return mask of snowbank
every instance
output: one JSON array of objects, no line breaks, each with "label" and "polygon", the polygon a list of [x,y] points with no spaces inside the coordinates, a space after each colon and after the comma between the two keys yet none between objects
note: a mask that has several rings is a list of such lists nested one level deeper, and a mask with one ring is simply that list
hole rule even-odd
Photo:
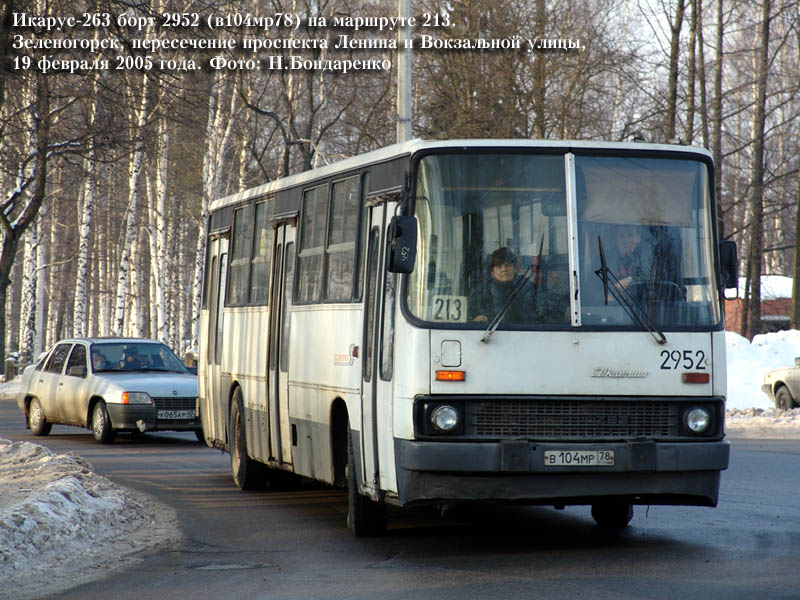
[{"label": "snowbank", "polygon": [[26,442],[14,442],[0,438],[0,598],[20,600],[57,592],[109,573],[130,565],[136,553],[164,545],[180,538],[176,514],[143,495],[127,490],[94,473],[89,463],[74,453],[56,455],[43,446]]},{"label": "snowbank", "polygon": [[727,368],[728,387],[727,402],[728,409],[743,409],[753,408],[768,409],[774,407],[767,396],[760,390],[765,372],[778,367],[793,365],[795,356],[800,356],[800,331],[794,330],[783,331],[755,336],[751,344],[746,338],[732,332],[726,332]]}]

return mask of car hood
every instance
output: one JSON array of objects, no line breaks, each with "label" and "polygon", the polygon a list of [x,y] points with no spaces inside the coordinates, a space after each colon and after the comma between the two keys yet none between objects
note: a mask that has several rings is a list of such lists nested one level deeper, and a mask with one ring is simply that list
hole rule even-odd
[{"label": "car hood", "polygon": [[197,397],[197,377],[193,374],[149,372],[115,373],[106,373],[102,372],[92,375],[90,384],[94,391],[102,395],[107,395],[103,392],[112,390],[125,391],[135,391],[146,392],[152,397]]}]

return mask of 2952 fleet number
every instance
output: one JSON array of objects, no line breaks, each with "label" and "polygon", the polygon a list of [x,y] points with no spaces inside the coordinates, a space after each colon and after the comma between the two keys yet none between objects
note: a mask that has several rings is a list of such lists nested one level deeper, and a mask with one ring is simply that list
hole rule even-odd
[{"label": "2952 fleet number", "polygon": [[690,370],[706,370],[706,356],[704,350],[697,350],[693,351],[689,350],[672,350],[674,351],[663,350],[660,354],[662,361],[660,369],[665,370],[675,370],[679,369]]}]

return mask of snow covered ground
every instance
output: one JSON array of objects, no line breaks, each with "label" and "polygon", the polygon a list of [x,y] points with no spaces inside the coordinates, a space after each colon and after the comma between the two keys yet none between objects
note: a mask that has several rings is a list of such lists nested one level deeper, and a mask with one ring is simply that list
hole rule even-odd
[{"label": "snow covered ground", "polygon": [[[96,474],[85,460],[74,454],[55,455],[42,446],[26,442],[13,442],[0,438],[0,598],[21,600],[55,592],[108,573],[111,565],[118,569],[131,565],[143,551],[175,543],[181,536],[174,512],[146,496],[121,487]],[[786,412],[776,411],[760,388],[764,372],[775,367],[793,364],[795,356],[800,356],[800,331],[786,331],[756,337],[752,343],[733,333],[727,332],[728,413],[727,430],[730,437],[800,438],[800,409]],[[19,379],[0,387],[0,402],[13,402]]]}]

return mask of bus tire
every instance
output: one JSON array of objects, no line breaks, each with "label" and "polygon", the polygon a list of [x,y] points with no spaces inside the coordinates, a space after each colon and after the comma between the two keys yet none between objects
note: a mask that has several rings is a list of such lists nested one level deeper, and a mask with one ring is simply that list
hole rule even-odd
[{"label": "bus tire", "polygon": [[592,505],[591,514],[597,525],[606,529],[621,529],[627,527],[633,516],[633,508],[631,504],[623,502],[610,502],[606,503],[600,503]]},{"label": "bus tire", "polygon": [[366,537],[379,535],[385,531],[387,523],[386,504],[373,501],[369,498],[359,493],[359,487],[351,432],[348,426],[347,457],[348,510],[347,515],[347,524],[355,537]]},{"label": "bus tire", "polygon": [[242,490],[262,489],[266,482],[266,467],[248,456],[247,450],[244,417],[243,400],[240,388],[236,387],[231,405],[229,423],[229,436],[232,472],[234,483]]}]

